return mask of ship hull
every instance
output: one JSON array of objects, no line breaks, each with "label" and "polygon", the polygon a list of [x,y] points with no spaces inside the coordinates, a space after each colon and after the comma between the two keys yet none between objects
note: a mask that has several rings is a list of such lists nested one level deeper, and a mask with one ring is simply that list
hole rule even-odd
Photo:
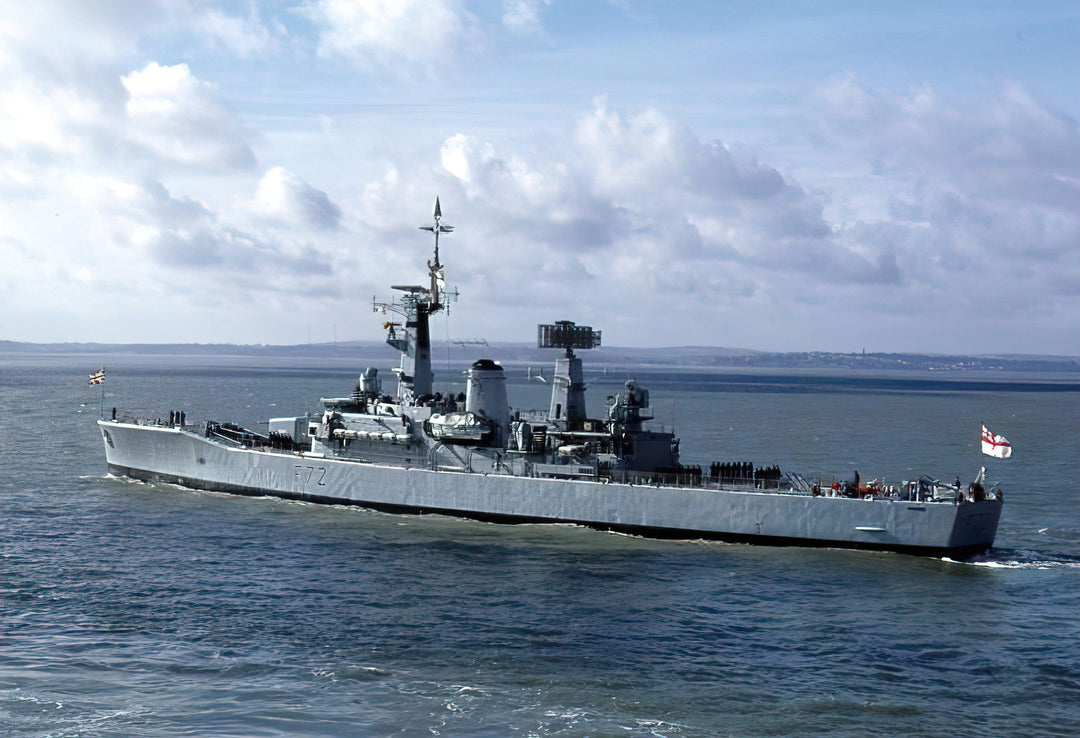
[{"label": "ship hull", "polygon": [[651,537],[898,551],[920,555],[966,557],[985,551],[992,545],[1003,505],[998,499],[960,504],[879,499],[869,500],[682,487],[662,487],[609,483],[602,480],[560,479],[445,471],[366,463],[313,455],[226,446],[182,429],[99,420],[110,473],[122,476],[245,495],[270,496],[321,503],[354,505],[394,513],[443,514],[501,523],[569,523]]}]

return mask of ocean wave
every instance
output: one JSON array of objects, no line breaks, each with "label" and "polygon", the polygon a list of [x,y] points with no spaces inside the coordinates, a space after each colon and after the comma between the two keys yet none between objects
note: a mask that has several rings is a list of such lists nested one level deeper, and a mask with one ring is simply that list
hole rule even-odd
[{"label": "ocean wave", "polygon": [[664,738],[669,735],[683,732],[688,726],[678,723],[657,719],[638,718],[634,720],[633,724],[620,726],[623,730],[630,731],[639,734]]},{"label": "ocean wave", "polygon": [[111,731],[127,732],[123,726],[150,712],[142,705],[131,705],[124,709],[104,709],[79,700],[66,700],[46,694],[37,695],[15,688],[0,691],[0,725],[14,728],[16,732],[29,735],[46,735],[55,737],[90,735]]},{"label": "ocean wave", "polygon": [[383,679],[392,675],[391,671],[377,667],[371,666],[342,665],[334,667],[317,667],[311,670],[311,675],[318,679],[326,679],[332,682],[336,682],[340,680],[367,681],[375,681]]}]

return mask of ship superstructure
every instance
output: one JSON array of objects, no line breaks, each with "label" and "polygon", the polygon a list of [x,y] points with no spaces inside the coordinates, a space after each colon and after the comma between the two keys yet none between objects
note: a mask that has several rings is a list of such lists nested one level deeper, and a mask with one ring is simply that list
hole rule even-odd
[{"label": "ship superstructure", "polygon": [[388,302],[373,301],[374,309],[386,315],[387,343],[400,352],[395,395],[385,394],[377,368],[366,368],[348,396],[322,398],[319,413],[269,419],[266,434],[215,421],[189,425],[183,420],[161,423],[125,417],[99,421],[110,472],[142,479],[169,481],[197,488],[357,505],[395,512],[439,513],[506,522],[565,522],[655,536],[894,550],[921,553],[967,555],[985,550],[993,543],[1002,506],[1001,492],[984,488],[981,478],[966,489],[926,477],[889,486],[811,482],[796,474],[742,463],[714,462],[706,468],[682,465],[676,435],[649,427],[652,416],[648,391],[632,380],[606,401],[604,418],[588,418],[581,353],[601,346],[601,331],[565,320],[538,326],[537,347],[559,351],[551,381],[551,401],[546,413],[510,408],[505,369],[491,358],[480,358],[468,368],[464,394],[435,392],[429,321],[455,294],[447,291],[438,238],[454,230],[442,222],[441,204],[436,200],[433,225],[421,227],[435,236],[434,256],[428,263],[428,285],[393,285],[399,296]]}]

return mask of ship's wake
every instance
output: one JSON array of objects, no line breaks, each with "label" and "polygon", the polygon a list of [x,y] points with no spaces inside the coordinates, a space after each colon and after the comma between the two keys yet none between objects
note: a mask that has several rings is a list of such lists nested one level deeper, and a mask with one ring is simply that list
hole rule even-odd
[{"label": "ship's wake", "polygon": [[999,569],[1080,569],[1080,555],[1057,552],[1049,553],[1034,550],[1001,548],[993,549],[985,554],[961,561],[946,558],[942,559],[951,563]]}]

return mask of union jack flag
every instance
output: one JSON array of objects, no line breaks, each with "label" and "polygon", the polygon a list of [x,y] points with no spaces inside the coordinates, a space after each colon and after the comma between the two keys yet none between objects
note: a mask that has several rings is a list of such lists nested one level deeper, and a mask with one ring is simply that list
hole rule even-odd
[{"label": "union jack flag", "polygon": [[103,366],[99,372],[93,373],[89,376],[89,384],[92,385],[104,384],[105,380],[105,370]]}]

